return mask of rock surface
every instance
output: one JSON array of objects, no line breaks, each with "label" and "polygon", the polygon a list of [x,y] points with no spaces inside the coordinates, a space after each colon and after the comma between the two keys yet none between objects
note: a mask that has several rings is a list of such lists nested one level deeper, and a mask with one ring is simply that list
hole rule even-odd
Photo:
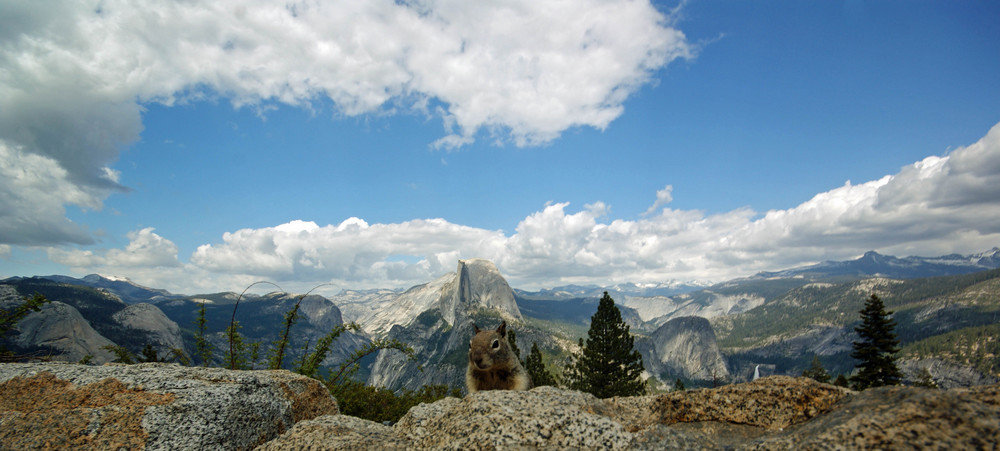
[{"label": "rock surface", "polygon": [[292,449],[560,449],[913,449],[924,448],[955,449],[992,449],[1000,443],[1000,385],[972,389],[932,390],[909,387],[878,388],[859,393],[803,378],[775,376],[744,384],[650,396],[601,400],[582,393],[541,386],[528,392],[488,391],[414,407],[393,427],[341,415],[327,415],[299,423],[290,431],[257,449],[270,451]]},{"label": "rock surface", "polygon": [[711,325],[706,318],[692,316],[672,319],[661,326],[646,340],[642,341],[636,346],[642,354],[648,371],[666,381],[671,381],[678,377],[689,380],[728,380],[730,375],[723,356],[718,347],[716,337]]},{"label": "rock surface", "polygon": [[926,370],[938,387],[943,389],[990,385],[1000,383],[1000,379],[992,375],[983,374],[971,367],[962,365],[936,358],[929,358],[916,360],[903,360],[899,362],[899,367],[905,376],[904,381],[915,382],[920,380],[922,371]]},{"label": "rock surface", "polygon": [[286,371],[234,371],[216,368],[191,368],[168,364],[111,365],[97,366],[51,363],[36,364],[0,364],[0,449],[248,449],[271,440],[289,429],[297,422],[322,415],[339,413],[335,401],[318,381]]},{"label": "rock surface", "polygon": [[160,355],[168,355],[171,349],[184,349],[184,344],[179,326],[154,305],[146,303],[136,303],[129,306],[115,313],[112,318],[124,327],[144,332],[148,339],[148,343],[155,346]]},{"label": "rock surface", "polygon": [[1000,444],[1000,385],[941,390],[896,386],[856,392],[807,379],[776,376],[718,388],[601,400],[587,394],[544,386],[524,392],[490,391],[415,406],[393,427],[341,414],[321,383],[284,371],[236,371],[157,364],[91,366],[50,364],[0,364],[0,449],[256,449],[268,451],[310,449],[410,450],[415,449],[747,449],[770,450],[807,449],[996,449]]},{"label": "rock surface", "polygon": [[95,330],[76,308],[61,302],[54,301],[42,306],[40,311],[30,313],[18,323],[16,328],[18,333],[14,338],[14,343],[24,348],[40,347],[54,351],[57,358],[67,361],[76,362],[89,355],[94,363],[105,363],[114,359],[113,354],[103,348],[115,344]]},{"label": "rock surface", "polygon": [[523,318],[515,299],[513,290],[492,261],[481,259],[458,260],[456,272],[444,275],[429,283],[415,286],[397,295],[380,296],[376,307],[358,318],[365,331],[375,336],[384,336],[396,325],[406,327],[411,325],[420,314],[429,310],[437,309],[447,323],[453,325],[462,318],[462,313],[472,308],[486,308],[495,309],[508,320],[522,320]]}]

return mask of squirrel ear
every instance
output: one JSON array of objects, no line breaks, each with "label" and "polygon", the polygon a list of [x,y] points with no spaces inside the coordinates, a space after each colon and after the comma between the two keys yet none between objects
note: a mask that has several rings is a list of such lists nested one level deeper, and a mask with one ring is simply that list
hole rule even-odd
[{"label": "squirrel ear", "polygon": [[502,337],[506,337],[506,323],[504,320],[496,330],[498,334]]},{"label": "squirrel ear", "polygon": [[480,330],[477,325],[473,322],[474,332],[474,333],[478,334],[480,331]]}]

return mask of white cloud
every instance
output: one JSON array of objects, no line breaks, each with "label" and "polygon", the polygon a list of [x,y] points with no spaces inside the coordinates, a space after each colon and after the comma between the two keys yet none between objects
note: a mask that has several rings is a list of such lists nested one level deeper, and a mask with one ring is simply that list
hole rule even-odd
[{"label": "white cloud", "polygon": [[668,204],[673,201],[672,192],[673,188],[672,185],[668,185],[663,189],[656,192],[656,200],[642,215],[644,217],[654,213],[660,208]]},{"label": "white cloud", "polygon": [[154,228],[146,228],[141,230],[131,232],[127,235],[130,241],[124,250],[113,249],[106,254],[107,264],[116,267],[156,267],[179,266],[178,253],[178,247],[172,242],[153,232]]},{"label": "white cloud", "polygon": [[[872,249],[900,255],[934,255],[985,250],[1000,244],[1000,171],[1000,123],[979,142],[941,157],[930,157],[877,180],[843,186],[820,194],[793,208],[759,214],[747,208],[719,214],[663,208],[659,214],[634,221],[607,218],[610,208],[598,201],[577,212],[568,212],[569,203],[552,203],[522,220],[512,235],[453,224],[441,219],[370,225],[357,218],[324,227],[298,221],[271,228],[247,229],[224,235],[222,244],[202,245],[191,258],[194,265],[215,272],[318,282],[333,279],[347,286],[403,286],[424,282],[453,269],[458,258],[482,257],[494,260],[517,287],[550,286],[566,283],[603,283],[611,281],[721,280],[828,259],[852,258]],[[672,200],[670,185],[658,192],[654,210]],[[391,260],[394,255],[417,256],[411,262]]]},{"label": "white cloud", "polygon": [[[229,98],[233,104],[267,111],[276,102],[308,108],[329,98],[343,116],[402,110],[426,110],[431,100],[445,125],[445,136],[433,144],[449,148],[471,144],[482,131],[497,140],[522,146],[549,142],[571,127],[586,126],[602,129],[622,113],[624,100],[652,78],[656,71],[675,59],[692,57],[694,49],[664,15],[644,0],[541,2],[526,0],[502,2],[458,2],[449,0],[293,2],[249,0],[134,3],[122,0],[54,1],[0,3],[0,114],[0,139],[10,148],[51,159],[66,171],[65,178],[100,201],[112,190],[124,189],[107,169],[122,148],[136,141],[142,129],[142,105],[153,101],[168,104],[218,97]],[[49,215],[47,227],[69,229],[62,214]],[[81,242],[65,234],[50,236],[50,243]]]},{"label": "white cloud", "polygon": [[74,205],[87,209],[100,209],[108,190],[74,183],[69,173],[52,158],[23,151],[19,146],[11,146],[0,138],[0,243],[20,245],[36,245],[57,242],[80,244],[91,244],[93,240],[86,228],[65,218],[65,205]]},{"label": "white cloud", "polygon": [[[403,285],[431,279],[454,269],[458,257],[462,255],[486,255],[502,244],[504,234],[449,223],[441,219],[416,220],[395,224],[369,224],[357,218],[351,218],[338,225],[319,226],[312,222],[296,221],[274,227],[258,229],[245,229],[225,234],[221,244],[199,246],[190,259],[192,264],[209,271],[227,274],[248,274],[273,280],[308,280],[354,282],[367,286]],[[391,257],[399,255],[418,256],[417,262],[388,261]]]},{"label": "white cloud", "polygon": [[[574,283],[605,283],[617,281],[722,280],[829,259],[853,258],[870,249],[896,255],[935,255],[978,252],[1000,244],[1000,127],[998,123],[977,143],[903,167],[898,173],[860,184],[846,183],[790,209],[769,211],[761,215],[748,208],[708,215],[700,211],[662,208],[658,214],[632,221],[610,218],[610,207],[599,201],[572,212],[568,203],[552,203],[522,219],[512,234],[463,226],[440,219],[413,220],[395,224],[372,224],[354,217],[335,225],[320,226],[309,221],[293,221],[273,227],[240,230],[223,235],[222,242],[202,245],[192,254],[189,264],[177,265],[177,247],[148,228],[130,234],[127,247],[103,252],[50,250],[50,259],[89,272],[107,272],[110,267],[140,282],[187,293],[197,290],[238,290],[259,279],[271,280],[287,290],[306,290],[320,283],[333,282],[342,288],[405,287],[426,282],[454,269],[457,259],[479,257],[494,260],[514,286],[526,288]],[[666,203],[670,197],[670,185],[658,192],[657,203]]]},{"label": "white cloud", "polygon": [[120,270],[129,271],[133,269],[148,268],[159,268],[181,266],[178,257],[178,247],[172,242],[154,233],[154,228],[146,228],[141,230],[128,233],[129,242],[124,249],[113,249],[107,250],[101,255],[91,250],[48,248],[49,260],[77,269],[90,270],[90,272],[113,272]]}]

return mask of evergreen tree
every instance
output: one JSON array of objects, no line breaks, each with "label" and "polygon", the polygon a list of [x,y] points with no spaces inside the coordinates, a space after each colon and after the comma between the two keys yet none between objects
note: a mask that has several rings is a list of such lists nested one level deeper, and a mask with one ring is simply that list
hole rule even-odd
[{"label": "evergreen tree", "polygon": [[674,387],[674,391],[685,391],[686,389],[684,384],[681,380],[681,379],[677,378],[675,381]]},{"label": "evergreen tree", "polygon": [[130,364],[135,364],[135,358],[125,347],[118,345],[110,344],[108,345],[102,346],[102,349],[106,350],[114,354],[117,358],[111,362],[117,363]]},{"label": "evergreen tree", "polygon": [[137,362],[141,363],[146,362],[160,362],[164,361],[159,357],[157,352],[151,343],[147,343],[142,351],[142,355],[137,357]]},{"label": "evergreen tree", "polygon": [[535,343],[533,343],[528,356],[525,360],[524,367],[528,373],[535,387],[544,386],[556,386],[557,382],[553,375],[545,368],[540,351]]},{"label": "evergreen tree", "polygon": [[889,317],[893,313],[886,311],[883,302],[873,293],[861,311],[862,324],[854,329],[859,335],[861,340],[853,343],[854,350],[850,356],[859,361],[857,367],[858,373],[851,377],[852,388],[859,390],[886,385],[895,385],[900,382],[903,376],[896,364],[896,354],[899,350],[899,342],[894,331],[895,321]]},{"label": "evergreen tree", "polygon": [[516,342],[516,332],[512,329],[508,329],[506,334],[508,339],[509,344],[513,353],[517,358],[519,362],[524,363],[521,358],[519,349]]},{"label": "evergreen tree", "polygon": [[206,335],[207,330],[206,309],[205,303],[202,303],[196,320],[194,323],[197,327],[197,331],[195,335],[195,344],[196,350],[195,355],[202,360],[202,366],[208,367],[212,356],[214,346],[207,340]]},{"label": "evergreen tree", "polygon": [[927,367],[923,367],[920,371],[917,376],[916,380],[913,384],[914,386],[935,389],[939,388],[938,384],[937,384],[932,375]]},{"label": "evergreen tree", "polygon": [[568,369],[568,382],[569,388],[590,393],[600,398],[641,395],[645,390],[645,383],[640,377],[643,370],[642,356],[633,348],[633,338],[630,334],[629,327],[621,318],[621,313],[608,293],[604,292],[596,312],[592,317],[586,345],[581,338],[582,352]]},{"label": "evergreen tree", "polygon": [[818,356],[814,356],[810,368],[803,371],[802,376],[807,377],[822,383],[830,383],[831,377],[819,360]]},{"label": "evergreen tree", "polygon": [[847,377],[842,373],[834,380],[833,385],[846,388],[849,385]]}]

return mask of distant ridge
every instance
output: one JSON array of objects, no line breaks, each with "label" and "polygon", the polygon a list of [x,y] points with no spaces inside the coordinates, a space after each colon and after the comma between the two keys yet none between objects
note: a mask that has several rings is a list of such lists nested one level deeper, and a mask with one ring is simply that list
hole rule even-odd
[{"label": "distant ridge", "polygon": [[180,298],[184,296],[171,294],[168,290],[150,288],[137,284],[125,277],[91,274],[79,279],[67,276],[55,275],[39,277],[59,283],[87,286],[92,288],[103,289],[121,298],[125,303],[130,304]]},{"label": "distant ridge", "polygon": [[897,279],[906,279],[964,274],[1000,268],[1000,248],[996,247],[983,253],[967,255],[952,254],[938,257],[912,257],[899,258],[872,251],[867,252],[861,257],[855,260],[843,261],[828,261],[809,266],[772,272],[763,272],[753,275],[752,279],[765,279],[803,277],[813,279],[825,279],[841,277],[855,278],[876,276]]}]

